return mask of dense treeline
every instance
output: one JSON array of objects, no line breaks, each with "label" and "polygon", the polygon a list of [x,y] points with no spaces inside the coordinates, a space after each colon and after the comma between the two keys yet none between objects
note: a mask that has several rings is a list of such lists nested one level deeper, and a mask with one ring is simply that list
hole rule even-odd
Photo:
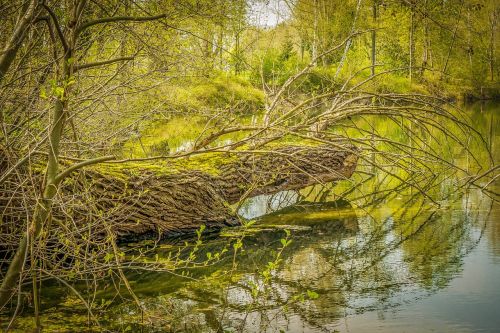
[{"label": "dense treeline", "polygon": [[291,17],[266,34],[276,34],[275,42],[282,45],[266,52],[268,71],[279,68],[290,71],[298,63],[306,61],[328,50],[355,32],[367,32],[347,42],[344,52],[323,56],[318,62],[318,73],[329,78],[344,79],[363,68],[372,67],[365,75],[390,70],[397,70],[381,85],[380,89],[399,90],[422,89],[435,93],[439,92],[450,97],[461,98],[460,93],[467,93],[479,96],[481,87],[498,88],[498,66],[496,66],[499,11],[496,1],[442,1],[438,0],[412,1],[382,1],[378,0],[358,1],[299,0],[290,5]]}]

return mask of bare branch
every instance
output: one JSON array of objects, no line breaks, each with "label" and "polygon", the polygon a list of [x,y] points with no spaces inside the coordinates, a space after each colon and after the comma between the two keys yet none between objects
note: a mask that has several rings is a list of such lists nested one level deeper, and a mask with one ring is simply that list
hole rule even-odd
[{"label": "bare branch", "polygon": [[85,64],[77,65],[74,66],[74,70],[75,72],[80,70],[107,65],[110,64],[123,61],[131,61],[135,59],[135,58],[131,56],[132,57],[121,57],[108,60],[104,61],[94,62]]},{"label": "bare branch", "polygon": [[86,160],[82,162],[73,165],[69,167],[60,173],[55,177],[54,183],[57,184],[61,182],[65,177],[69,176],[72,172],[80,169],[86,166],[87,166],[100,163],[107,161],[114,160],[116,156],[112,155],[108,155],[110,156],[106,156],[93,159]]},{"label": "bare branch", "polygon": [[127,16],[121,16],[102,18],[87,22],[83,24],[77,29],[77,33],[80,33],[85,30],[95,25],[107,23],[122,22],[126,21],[131,22],[139,22],[152,21],[164,18],[168,15],[164,14],[161,14],[154,16],[139,17]]},{"label": "bare branch", "polygon": [[45,4],[43,4],[43,6],[47,11],[52,19],[53,22],[57,32],[58,36],[65,51],[67,51],[69,47],[63,32],[59,23],[57,17],[50,7],[49,7]]},{"label": "bare branch", "polygon": [[31,22],[33,20],[38,2],[37,0],[31,0],[25,13],[19,21],[16,26],[12,34],[10,39],[2,51],[2,53],[0,56],[0,83],[7,72],[7,71],[14,60],[21,45],[25,37]]}]

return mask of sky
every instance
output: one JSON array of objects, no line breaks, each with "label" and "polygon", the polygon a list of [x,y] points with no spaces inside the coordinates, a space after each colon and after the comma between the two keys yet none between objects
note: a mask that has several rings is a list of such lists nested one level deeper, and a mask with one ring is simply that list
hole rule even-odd
[{"label": "sky", "polygon": [[291,0],[251,0],[250,8],[249,19],[251,23],[257,26],[271,28],[284,21],[290,16],[290,10],[286,2]]}]

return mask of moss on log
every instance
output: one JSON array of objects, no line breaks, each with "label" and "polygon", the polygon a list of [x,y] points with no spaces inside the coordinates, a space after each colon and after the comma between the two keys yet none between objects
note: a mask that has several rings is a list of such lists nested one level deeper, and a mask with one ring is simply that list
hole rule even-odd
[{"label": "moss on log", "polygon": [[[212,230],[240,224],[240,220],[233,208],[234,204],[246,198],[262,194],[272,194],[280,191],[298,189],[314,184],[331,182],[349,178],[357,165],[357,150],[351,146],[335,148],[323,145],[315,146],[296,146],[276,147],[257,152],[217,153],[194,155],[188,158],[144,162],[104,163],[76,172],[65,180],[53,203],[52,226],[87,237],[101,237],[111,230],[122,241],[190,234],[203,225]],[[8,180],[1,185],[0,206],[2,213],[0,248],[14,248],[18,242],[17,238],[25,224],[18,222],[36,205],[35,198],[29,202],[18,192],[16,182]],[[33,173],[33,182],[42,181],[43,167]],[[0,169],[5,170],[6,162],[0,158]]]},{"label": "moss on log", "polygon": [[357,155],[354,147],[334,148],[327,146],[288,146],[255,153],[233,153],[207,154],[170,162],[105,164],[84,171],[65,183],[64,189],[66,193],[83,193],[80,199],[82,205],[75,205],[75,215],[99,215],[104,219],[112,222],[112,231],[122,240],[180,235],[192,232],[204,224],[209,229],[218,229],[222,227],[239,225],[239,220],[231,205],[245,198],[263,194],[270,194],[285,190],[298,189],[314,184],[330,182],[350,178],[357,164]]}]

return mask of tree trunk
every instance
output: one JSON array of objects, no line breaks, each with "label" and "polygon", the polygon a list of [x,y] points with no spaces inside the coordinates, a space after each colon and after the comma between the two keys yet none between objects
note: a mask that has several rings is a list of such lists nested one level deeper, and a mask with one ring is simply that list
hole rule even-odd
[{"label": "tree trunk", "polygon": [[457,34],[458,29],[461,18],[462,9],[465,1],[461,1],[461,5],[458,13],[457,18],[454,29],[451,42],[447,53],[445,63],[442,72],[441,76],[441,80],[443,79],[446,74],[447,69],[450,57],[456,40]]},{"label": "tree trunk", "polygon": [[372,63],[371,70],[371,75],[373,76],[375,75],[376,55],[376,30],[375,30],[377,22],[377,0],[374,0],[372,9],[373,13],[373,22],[374,26],[372,32],[371,58]]},{"label": "tree trunk", "polygon": [[[0,310],[8,303],[11,297],[15,294],[17,287],[24,265],[27,253],[28,245],[35,240],[41,232],[44,225],[48,222],[52,215],[52,209],[54,198],[58,191],[58,181],[56,180],[59,170],[59,163],[60,143],[63,134],[66,117],[66,108],[67,102],[68,88],[67,86],[63,94],[56,97],[50,125],[48,127],[49,148],[47,153],[48,157],[41,198],[37,201],[32,220],[21,239],[14,256],[5,275],[0,287]],[[67,36],[71,37],[69,46],[65,51],[62,64],[63,72],[59,82],[60,84],[68,81],[73,73],[73,66],[69,60],[73,55],[75,29],[70,29]],[[79,16],[75,13],[73,16],[75,19]]]},{"label": "tree trunk", "polygon": [[48,159],[43,192],[42,197],[37,203],[30,227],[25,232],[19,244],[15,254],[11,262],[0,287],[0,310],[6,305],[14,293],[24,265],[27,250],[30,242],[37,238],[41,231],[43,226],[51,216],[52,203],[58,189],[56,178],[58,171],[58,158],[64,122],[64,102],[57,98],[54,108],[52,120],[52,125],[49,130],[50,148],[48,151]]},{"label": "tree trunk", "polygon": [[[113,224],[112,229],[120,240],[135,240],[139,238],[174,236],[193,232],[203,224],[210,229],[239,225],[239,219],[230,205],[246,198],[262,194],[272,194],[280,191],[299,189],[310,185],[346,179],[352,175],[357,163],[356,149],[350,145],[342,149],[323,146],[312,147],[302,146],[291,146],[272,151],[262,151],[258,154],[230,155],[223,158],[224,162],[220,162],[220,156],[215,158],[219,164],[206,168],[208,162],[201,156],[185,161],[173,162],[158,169],[158,164],[143,165],[136,167],[125,164],[113,164],[84,171],[85,177],[73,177],[81,181],[75,188],[86,188],[92,199],[94,211],[105,212],[105,218]],[[75,214],[87,217],[91,214],[89,209],[88,196],[84,195],[87,201],[82,201],[80,208],[75,207]],[[201,160],[205,167],[186,168],[187,164],[199,165]],[[65,192],[75,191],[68,187]]]},{"label": "tree trunk", "polygon": [[492,12],[489,17],[490,23],[490,30],[489,51],[489,69],[490,79],[493,83],[495,78],[494,76],[495,62],[495,49],[496,51],[495,44],[496,38],[495,34],[497,23],[497,16],[496,12]]},{"label": "tree trunk", "polygon": [[314,15],[313,20],[313,33],[312,50],[312,54],[311,56],[315,67],[317,65],[318,47],[318,19],[319,21],[318,14],[318,5],[317,1],[319,0],[314,0],[313,4],[314,6],[313,11]]},{"label": "tree trunk", "polygon": [[[420,71],[420,75],[422,78],[426,69],[429,65],[430,57],[430,52],[431,43],[429,33],[429,23],[427,17],[424,16],[422,19],[423,21],[424,39],[423,46],[422,59],[422,63]],[[424,8],[427,8],[427,0],[424,3]]]},{"label": "tree trunk", "polygon": [[18,21],[10,38],[3,50],[0,54],[0,82],[2,81],[10,66],[14,60],[20,47],[21,47],[30,25],[34,18],[38,1],[32,0],[27,4],[27,7],[21,17]]},{"label": "tree trunk", "polygon": [[411,10],[410,17],[410,26],[409,47],[409,78],[410,82],[412,82],[413,76],[414,56],[414,20],[415,12],[414,14],[413,2],[410,9]]}]

